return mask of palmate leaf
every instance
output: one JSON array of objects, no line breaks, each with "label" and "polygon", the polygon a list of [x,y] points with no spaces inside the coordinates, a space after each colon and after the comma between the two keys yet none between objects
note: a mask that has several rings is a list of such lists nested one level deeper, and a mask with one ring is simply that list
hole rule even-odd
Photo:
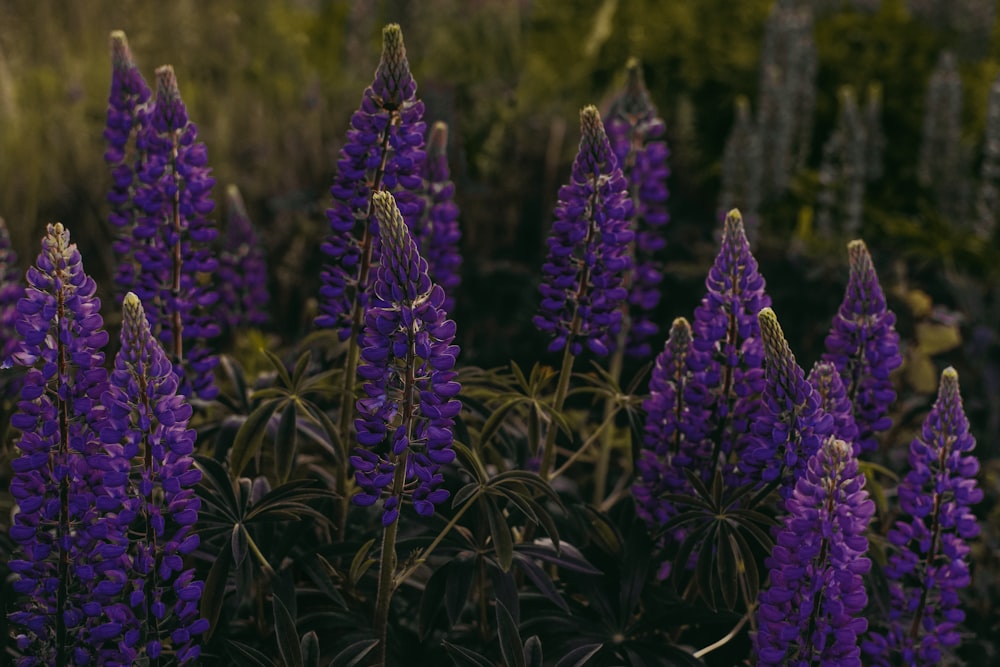
[{"label": "palmate leaf", "polygon": [[276,639],[279,653],[286,667],[303,667],[303,659],[300,640],[297,633],[294,619],[285,605],[275,594],[272,598]]},{"label": "palmate leaf", "polygon": [[603,644],[599,643],[597,644],[585,644],[574,649],[568,652],[556,663],[556,667],[583,667],[603,648]]},{"label": "palmate leaf", "polygon": [[350,645],[337,654],[329,664],[328,667],[356,667],[375,649],[378,644],[378,640],[369,639],[360,641]]},{"label": "palmate leaf", "polygon": [[505,605],[498,599],[495,605],[500,652],[506,667],[526,667],[523,644],[517,624]]},{"label": "palmate leaf", "polygon": [[495,667],[494,663],[486,657],[472,650],[451,643],[443,640],[442,645],[451,657],[455,665],[459,667]]}]

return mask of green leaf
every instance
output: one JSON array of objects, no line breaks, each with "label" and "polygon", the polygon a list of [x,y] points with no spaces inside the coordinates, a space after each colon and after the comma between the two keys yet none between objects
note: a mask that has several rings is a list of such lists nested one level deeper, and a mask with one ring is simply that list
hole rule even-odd
[{"label": "green leaf", "polygon": [[485,446],[499,429],[507,415],[511,410],[519,404],[528,401],[523,397],[508,400],[495,409],[485,422],[480,432],[479,447]]},{"label": "green leaf", "polygon": [[452,627],[458,624],[472,585],[476,564],[474,560],[469,558],[460,558],[450,561],[445,589],[445,607],[449,622]]},{"label": "green leaf", "polygon": [[353,558],[349,571],[349,575],[348,579],[352,586],[356,585],[367,570],[377,562],[368,555],[375,542],[374,537],[363,544],[356,553]]},{"label": "green leaf", "polygon": [[576,648],[570,651],[566,654],[557,662],[555,667],[582,667],[586,664],[603,648],[604,644],[587,644]]},{"label": "green leaf", "polygon": [[301,354],[296,363],[291,380],[290,387],[298,387],[308,368],[311,357],[311,350],[307,350]]},{"label": "green leaf", "polygon": [[279,357],[269,350],[265,348],[261,348],[261,352],[265,355],[270,363],[277,372],[284,386],[290,389],[293,385],[291,378],[288,373],[286,366]]},{"label": "green leaf", "polygon": [[318,637],[315,631],[310,631],[302,637],[301,646],[300,645],[304,667],[319,667],[320,662],[320,647]]},{"label": "green leaf", "polygon": [[441,609],[453,561],[448,561],[432,573],[425,585],[419,606],[419,634],[422,639],[426,638],[433,627],[434,621]]},{"label": "green leaf", "polygon": [[360,641],[350,645],[335,656],[327,667],[356,667],[378,644],[378,640],[372,639]]},{"label": "green leaf", "polygon": [[304,667],[301,646],[295,627],[295,623],[283,602],[275,594],[272,598],[275,626],[275,633],[279,652],[287,667]]},{"label": "green leaf", "polygon": [[230,455],[230,475],[234,480],[239,477],[248,463],[256,454],[267,431],[267,425],[282,399],[272,399],[263,403],[250,414],[237,433]]},{"label": "green leaf", "polygon": [[217,626],[224,598],[231,561],[231,548],[225,544],[212,564],[207,577],[200,603],[201,617],[209,620],[209,629],[204,639],[207,643]]},{"label": "green leaf", "polygon": [[526,667],[543,667],[543,656],[541,643],[538,635],[533,635],[525,641],[524,648],[524,658]]},{"label": "green leaf", "polygon": [[279,485],[285,483],[291,475],[295,460],[297,440],[297,430],[296,426],[297,414],[296,401],[292,400],[287,403],[281,414],[275,444],[275,462],[277,481]]},{"label": "green leaf", "polygon": [[442,645],[452,658],[456,665],[461,667],[470,665],[473,667],[495,667],[494,663],[484,656],[474,651],[452,644],[447,641],[442,641]]},{"label": "green leaf", "polygon": [[230,655],[236,654],[238,658],[238,664],[254,667],[274,667],[273,661],[266,655],[255,648],[234,640],[227,639],[226,644]]},{"label": "green leaf", "polygon": [[455,439],[452,444],[452,448],[455,452],[457,457],[462,463],[464,468],[470,471],[476,480],[481,485],[485,485],[489,479],[489,475],[485,468],[477,456],[464,444]]},{"label": "green leaf", "polygon": [[248,553],[248,536],[242,523],[237,523],[233,525],[231,542],[232,552],[235,565],[238,567],[242,565]]},{"label": "green leaf", "polygon": [[508,571],[511,567],[513,556],[513,542],[506,519],[492,498],[486,497],[481,505],[486,513],[497,559],[504,572]]},{"label": "green leaf", "polygon": [[336,573],[335,569],[323,555],[314,552],[296,560],[299,566],[322,593],[328,597],[340,608],[346,610],[348,606],[346,601],[333,581],[332,575]]},{"label": "green leaf", "polygon": [[506,667],[526,667],[524,655],[523,645],[518,628],[506,606],[498,598],[496,602],[495,609],[498,627],[498,636],[501,654]]},{"label": "green leaf", "polygon": [[478,482],[472,482],[462,487],[455,495],[452,502],[452,508],[456,509],[467,502],[481,489],[484,488]]},{"label": "green leaf", "polygon": [[543,596],[565,612],[569,613],[569,607],[565,600],[559,592],[548,573],[532,559],[527,557],[519,549],[514,552],[515,563],[540,592]]}]

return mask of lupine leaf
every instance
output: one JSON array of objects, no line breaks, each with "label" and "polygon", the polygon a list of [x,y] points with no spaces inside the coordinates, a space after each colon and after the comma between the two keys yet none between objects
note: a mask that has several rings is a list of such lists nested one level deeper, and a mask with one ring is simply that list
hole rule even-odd
[{"label": "lupine leaf", "polygon": [[217,626],[224,598],[231,561],[231,548],[226,544],[220,551],[213,563],[206,578],[205,585],[200,603],[201,617],[207,619],[210,625],[205,640],[210,639]]},{"label": "lupine leaf", "polygon": [[275,627],[275,633],[279,652],[287,667],[303,667],[303,659],[300,642],[297,634],[294,621],[289,611],[276,594],[272,599]]},{"label": "lupine leaf", "polygon": [[476,561],[469,558],[459,558],[451,560],[445,587],[445,609],[451,626],[455,626],[459,621],[471,588],[476,566]]},{"label": "lupine leaf", "polygon": [[320,647],[318,637],[315,631],[311,631],[303,635],[300,645],[304,667],[319,667],[320,655]]},{"label": "lupine leaf", "polygon": [[531,559],[526,557],[519,548],[514,554],[515,563],[531,581],[543,596],[564,611],[569,613],[569,607],[565,600],[559,592],[548,573]]},{"label": "lupine leaf", "polygon": [[290,387],[299,387],[307,369],[308,369],[311,356],[311,351],[307,349],[298,359],[291,378]]},{"label": "lupine leaf", "polygon": [[604,645],[600,644],[588,644],[575,648],[567,653],[556,663],[556,667],[583,667],[602,649]]},{"label": "lupine leaf", "polygon": [[517,625],[503,602],[497,599],[495,609],[498,627],[498,636],[501,654],[507,667],[526,667],[523,649],[523,645]]},{"label": "lupine leaf", "polygon": [[274,667],[273,660],[263,653],[255,648],[246,644],[233,640],[226,639],[227,646],[230,650],[230,654],[235,653],[239,659],[239,664],[244,665],[260,667]]},{"label": "lupine leaf", "polygon": [[370,639],[357,642],[349,646],[336,655],[327,667],[355,667],[379,644],[378,640]]},{"label": "lupine leaf", "polygon": [[447,583],[454,561],[448,561],[433,572],[424,587],[419,606],[419,633],[422,638],[426,638],[433,626],[433,622],[440,611],[447,587]]},{"label": "lupine leaf", "polygon": [[528,557],[535,558],[553,564],[565,569],[585,574],[598,575],[603,573],[587,561],[581,552],[573,545],[563,542],[559,551],[555,551],[553,547],[539,543],[531,544],[517,544],[516,551]]},{"label": "lupine leaf", "polygon": [[352,586],[356,585],[364,574],[372,565],[376,564],[375,560],[368,555],[375,542],[374,537],[366,542],[361,546],[353,557],[349,571],[349,580]]},{"label": "lupine leaf", "polygon": [[284,484],[290,476],[294,465],[296,450],[297,430],[296,426],[297,416],[296,400],[291,400],[286,405],[280,417],[277,434],[275,441],[275,465],[278,484]]},{"label": "lupine leaf", "polygon": [[543,656],[541,643],[538,635],[533,635],[526,640],[524,646],[524,660],[527,667],[543,667]]},{"label": "lupine leaf", "polygon": [[270,399],[259,406],[251,413],[238,432],[230,453],[230,476],[235,479],[241,474],[248,463],[256,454],[267,430],[267,425],[282,399]]},{"label": "lupine leaf", "polygon": [[494,550],[501,568],[505,571],[509,570],[512,562],[513,554],[513,544],[510,532],[505,518],[493,499],[487,496],[481,505],[486,513],[490,531],[493,540]]},{"label": "lupine leaf", "polygon": [[462,666],[469,665],[476,667],[495,667],[495,664],[484,656],[474,651],[459,646],[446,641],[442,641],[442,645],[449,654],[456,665]]},{"label": "lupine leaf", "polygon": [[278,375],[285,387],[290,389],[294,385],[285,365],[280,358],[268,349],[262,348],[260,351],[264,354],[274,369],[277,371]]}]

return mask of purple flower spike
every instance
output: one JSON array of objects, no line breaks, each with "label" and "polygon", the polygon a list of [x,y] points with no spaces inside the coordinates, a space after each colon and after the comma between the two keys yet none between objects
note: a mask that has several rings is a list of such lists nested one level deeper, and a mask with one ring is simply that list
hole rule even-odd
[{"label": "purple flower spike", "polygon": [[970,585],[968,541],[979,535],[979,526],[970,508],[982,500],[983,494],[975,482],[980,463],[972,451],[975,445],[963,407],[956,370],[947,367],[942,373],[937,400],[923,424],[921,435],[911,442],[909,458],[911,469],[897,489],[902,517],[888,532],[889,543],[895,547],[884,570],[890,584],[890,608],[887,628],[871,634],[863,649],[871,656],[873,665],[935,665],[945,663],[950,651],[960,643],[959,624],[965,619],[958,595],[959,589]]},{"label": "purple flower spike", "polygon": [[764,353],[757,316],[760,311],[771,303],[756,261],[751,252],[740,212],[734,209],[726,216],[720,250],[706,280],[707,293],[695,311],[692,327],[694,334],[693,344],[701,366],[698,380],[711,395],[712,423],[717,425],[720,451],[726,459],[730,482],[739,483],[738,472],[731,469],[731,459],[739,458],[750,442],[750,426],[762,410],[760,396],[765,384],[763,366]]},{"label": "purple flower spike", "polygon": [[866,529],[874,511],[874,504],[863,487],[865,479],[848,443],[830,437],[809,460],[805,474],[799,478],[786,504],[787,512],[771,555],[766,561],[770,574],[770,586],[761,592],[758,614],[759,630],[753,640],[758,666],[815,665],[862,666],[858,637],[867,630],[867,620],[860,615],[868,601],[862,576],[871,568],[871,561],[864,556],[868,548]]},{"label": "purple flower spike", "polygon": [[582,134],[579,151],[573,164],[571,182],[560,189],[555,218],[548,241],[549,256],[542,268],[543,279],[539,289],[542,296],[540,312],[533,320],[540,331],[555,337],[549,348],[550,353],[560,351],[568,345],[573,356],[581,354],[584,340],[593,353],[607,356],[622,323],[622,307],[628,293],[624,283],[632,264],[628,247],[634,237],[626,220],[629,209],[625,180],[612,150],[596,107],[588,106],[581,111]]},{"label": "purple flower spike", "polygon": [[438,467],[455,459],[451,446],[453,422],[461,407],[454,398],[460,389],[453,369],[459,348],[452,344],[456,328],[443,309],[444,291],[429,280],[426,261],[422,259],[391,193],[382,191],[373,196],[374,215],[381,230],[381,260],[375,275],[372,304],[366,314],[358,373],[364,380],[364,396],[357,401],[357,436],[360,446],[351,460],[361,492],[353,498],[356,505],[369,506],[384,496],[382,523],[387,526],[397,520],[405,494],[411,499],[417,515],[432,516],[435,506],[448,498],[448,491],[437,488],[443,480]]},{"label": "purple flower spike", "polygon": [[650,317],[660,300],[659,286],[662,281],[662,262],[658,256],[666,244],[663,228],[669,220],[667,201],[669,194],[667,187],[669,150],[664,140],[665,122],[658,116],[645,85],[639,61],[633,58],[627,63],[627,82],[625,90],[612,104],[605,125],[610,143],[625,177],[633,205],[629,219],[634,231],[634,263],[628,279],[630,324],[626,349],[628,356],[645,359],[652,353],[648,341],[659,329]]},{"label": "purple flower spike", "polygon": [[104,136],[109,144],[104,156],[111,169],[113,182],[107,198],[111,206],[108,222],[117,229],[113,249],[119,262],[115,279],[120,296],[134,286],[136,269],[133,245],[133,231],[136,219],[136,209],[133,203],[136,176],[141,166],[141,154],[136,151],[135,140],[143,130],[144,120],[151,91],[134,61],[124,31],[112,31],[111,36],[112,62],[112,78]]},{"label": "purple flower spike", "polygon": [[371,200],[374,191],[387,190],[394,194],[401,213],[409,229],[416,229],[424,208],[422,168],[425,160],[424,143],[426,128],[423,121],[424,105],[416,96],[416,84],[410,72],[401,30],[398,24],[390,24],[383,29],[383,50],[373,83],[365,90],[360,109],[353,114],[346,144],[341,151],[331,192],[333,203],[327,213],[332,232],[321,248],[331,261],[323,269],[319,316],[315,319],[317,326],[336,328],[341,339],[346,341],[363,323],[371,277],[370,269],[379,231],[373,218]]},{"label": "purple flower spike", "polygon": [[12,250],[11,242],[5,221],[0,217],[0,342],[0,363],[7,361],[16,349],[18,344],[15,328],[15,324],[17,317],[17,303],[24,293],[17,265],[17,254]]},{"label": "purple flower spike", "polygon": [[833,436],[852,445],[855,457],[860,455],[860,447],[858,443],[858,429],[854,419],[851,404],[847,397],[845,388],[836,367],[831,362],[816,362],[808,377],[808,381],[819,396],[821,409],[834,419]]},{"label": "purple flower spike", "polygon": [[[121,530],[127,531],[130,572],[120,597],[128,602],[126,632],[133,632],[143,640],[136,656],[153,656],[165,646],[186,657],[180,665],[195,659],[200,650],[192,636],[206,629],[197,609],[203,584],[193,578],[193,570],[183,570],[183,559],[198,546],[199,540],[193,530],[200,504],[194,489],[201,476],[192,459],[195,432],[187,428],[192,409],[178,393],[178,379],[165,352],[152,333],[139,297],[130,292],[124,297],[121,344],[107,390],[101,398],[109,417],[100,435],[115,463],[113,471],[127,481],[122,509],[117,518]],[[141,462],[141,466],[132,471],[132,461]]]},{"label": "purple flower spike", "polygon": [[135,293],[151,307],[147,313],[152,329],[167,350],[181,381],[181,394],[211,400],[217,393],[212,372],[219,360],[209,351],[206,341],[220,334],[220,327],[208,314],[218,297],[212,279],[218,264],[211,251],[217,234],[214,224],[207,216],[215,207],[210,195],[214,182],[208,166],[205,145],[197,140],[197,128],[188,118],[186,107],[181,99],[173,69],[169,65],[157,69],[157,95],[138,144],[145,154],[135,198],[139,213],[133,235],[136,262],[141,269],[135,280]]},{"label": "purple flower spike", "polygon": [[647,415],[643,440],[643,448],[636,463],[637,478],[632,488],[637,512],[651,527],[659,527],[677,513],[676,507],[661,497],[669,493],[687,493],[692,491],[683,470],[699,471],[703,479],[711,475],[711,445],[708,439],[710,427],[707,405],[709,397],[697,380],[693,355],[691,327],[685,318],[678,318],[674,321],[664,349],[657,358],[650,382],[650,395],[642,405]]},{"label": "purple flower spike", "polygon": [[248,215],[238,186],[230,185],[226,188],[227,220],[219,261],[218,273],[219,299],[226,325],[231,329],[239,329],[248,326],[263,326],[269,319],[267,308],[269,300],[266,259],[256,231]]},{"label": "purple flower spike", "polygon": [[[16,578],[13,588],[22,598],[19,609],[11,614],[18,646],[24,656],[19,664],[89,664],[105,641],[122,634],[113,624],[114,592],[125,575],[117,555],[123,548],[124,535],[101,519],[104,512],[116,508],[115,497],[121,482],[107,473],[109,458],[101,445],[97,429],[105,414],[98,399],[108,384],[102,349],[107,343],[94,281],[84,271],[80,254],[61,223],[49,224],[36,265],[27,271],[27,288],[17,306],[16,330],[22,340],[12,359],[26,369],[17,412],[11,418],[11,426],[21,431],[9,490],[18,507],[9,535],[19,547],[9,565]],[[108,649],[121,664],[131,664],[127,655]]]},{"label": "purple flower spike", "polygon": [[844,299],[833,321],[832,328],[826,339],[823,360],[831,362],[837,367],[851,403],[859,432],[858,440],[862,454],[874,452],[878,447],[878,433],[887,430],[891,425],[889,410],[896,397],[890,377],[891,372],[901,365],[902,359],[899,350],[899,337],[894,328],[895,316],[888,308],[870,256],[863,241],[855,240],[848,244],[850,268],[849,279]]},{"label": "purple flower spike", "polygon": [[461,237],[458,221],[459,210],[454,201],[455,185],[450,179],[447,157],[448,125],[437,121],[430,132],[424,174],[427,204],[423,218],[414,234],[422,255],[427,260],[429,273],[432,281],[441,286],[446,294],[444,309],[448,312],[453,311],[455,300],[454,295],[461,280],[460,274],[461,258],[458,245]]},{"label": "purple flower spike", "polygon": [[773,310],[765,307],[758,316],[766,359],[766,384],[761,398],[765,408],[751,424],[755,445],[747,450],[746,455],[740,464],[751,478],[757,478],[764,483],[781,482],[781,496],[786,499],[792,494],[796,481],[805,474],[808,461],[819,449],[821,444],[833,431],[834,419],[822,410],[819,393],[806,381],[805,373],[796,362]]}]

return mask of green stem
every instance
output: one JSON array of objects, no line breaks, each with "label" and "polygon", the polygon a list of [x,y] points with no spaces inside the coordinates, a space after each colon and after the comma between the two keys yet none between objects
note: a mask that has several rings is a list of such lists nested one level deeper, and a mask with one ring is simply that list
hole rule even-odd
[{"label": "green stem", "polygon": [[557,388],[552,407],[553,416],[550,422],[543,447],[542,458],[540,466],[539,475],[542,479],[548,481],[550,478],[549,474],[554,464],[556,451],[555,444],[556,435],[558,430],[555,415],[561,413],[568,391],[575,357],[571,351],[572,336],[567,338]]},{"label": "green stem", "polygon": [[394,580],[393,589],[397,588],[405,582],[430,556],[435,549],[455,526],[468,509],[474,505],[474,501],[483,493],[481,487],[469,499],[454,515],[451,519],[435,538],[413,561],[411,565],[397,575]]},{"label": "green stem", "polygon": [[[607,481],[613,444],[612,437],[601,438],[598,458],[594,474],[594,486],[592,504],[598,507],[605,498]],[[623,325],[617,337],[616,348],[611,358],[609,372],[616,386],[619,384],[622,370],[625,344],[627,340],[628,329],[627,302],[623,308],[625,316]],[[610,416],[616,412],[616,396],[608,396],[604,402],[603,421],[607,422]]]},{"label": "green stem", "polygon": [[580,448],[575,452],[555,471],[550,475],[549,480],[554,479],[560,476],[587,451],[592,444],[599,439],[609,425],[613,424],[616,416],[621,408],[615,406],[610,413],[605,415],[604,420],[601,424],[587,440],[583,442]]}]

